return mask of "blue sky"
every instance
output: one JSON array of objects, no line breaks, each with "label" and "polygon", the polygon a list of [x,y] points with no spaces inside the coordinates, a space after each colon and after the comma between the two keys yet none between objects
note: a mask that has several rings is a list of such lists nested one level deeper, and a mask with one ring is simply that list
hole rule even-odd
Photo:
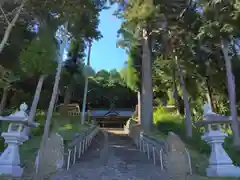
[{"label": "blue sky", "polygon": [[114,16],[112,15],[116,7],[113,6],[109,9],[105,10],[100,13],[100,22],[99,29],[101,32],[103,36],[103,38],[98,41],[94,41],[92,48],[91,57],[91,64],[92,68],[98,71],[102,69],[111,70],[111,69],[115,69],[119,70],[123,67],[124,63],[127,59],[127,55],[124,50],[116,47],[117,37],[117,31],[119,30],[121,23],[121,21]]}]

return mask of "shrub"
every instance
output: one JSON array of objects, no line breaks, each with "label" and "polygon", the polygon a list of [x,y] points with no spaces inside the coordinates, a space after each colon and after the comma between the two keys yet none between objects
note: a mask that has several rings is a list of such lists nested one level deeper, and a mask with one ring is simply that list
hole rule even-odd
[{"label": "shrub", "polygon": [[[5,132],[8,130],[9,123],[8,122],[0,121],[1,128],[0,133]],[[6,143],[5,145],[4,139],[1,135],[0,137],[0,152],[3,152],[7,145]]]},{"label": "shrub", "polygon": [[126,128],[130,128],[133,124],[137,124],[137,123],[136,119],[132,117],[133,118],[131,118],[127,121],[125,126]]},{"label": "shrub", "polygon": [[4,142],[4,138],[2,137],[0,137],[0,152],[3,152],[4,150],[5,143]]},{"label": "shrub", "polygon": [[39,126],[35,127],[31,129],[31,135],[36,136],[40,136],[42,135],[44,131],[45,121],[45,116],[43,115],[36,115],[35,122],[39,123]]}]

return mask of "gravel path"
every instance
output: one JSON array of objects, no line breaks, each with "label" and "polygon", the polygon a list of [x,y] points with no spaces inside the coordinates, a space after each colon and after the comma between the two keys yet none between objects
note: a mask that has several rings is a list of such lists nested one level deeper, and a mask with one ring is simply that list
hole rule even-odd
[{"label": "gravel path", "polygon": [[137,150],[132,141],[127,135],[115,134],[107,132],[103,132],[98,134],[96,138],[93,141],[91,146],[87,152],[82,157],[69,171],[60,172],[53,177],[52,176],[52,180],[168,180],[165,174],[161,171],[159,166],[153,165],[153,163],[147,159],[147,156]]}]

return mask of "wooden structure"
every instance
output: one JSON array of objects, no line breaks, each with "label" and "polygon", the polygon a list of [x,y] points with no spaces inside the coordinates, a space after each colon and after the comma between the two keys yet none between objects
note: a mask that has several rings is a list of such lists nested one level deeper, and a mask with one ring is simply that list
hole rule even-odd
[{"label": "wooden structure", "polygon": [[132,109],[119,109],[111,108],[110,110],[102,109],[95,109],[89,110],[89,114],[90,118],[95,120],[97,124],[101,125],[99,126],[102,127],[110,127],[119,128],[123,128],[129,118],[131,118],[134,112],[134,110]]},{"label": "wooden structure", "polygon": [[64,104],[61,104],[57,107],[59,108],[59,112],[65,114],[67,114],[69,116],[79,116],[81,115],[80,108],[78,104],[69,104],[65,106]]}]

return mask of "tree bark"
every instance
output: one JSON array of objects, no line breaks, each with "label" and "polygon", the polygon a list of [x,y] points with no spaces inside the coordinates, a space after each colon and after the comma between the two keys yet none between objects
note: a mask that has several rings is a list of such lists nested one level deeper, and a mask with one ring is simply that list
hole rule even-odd
[{"label": "tree bark", "polygon": [[88,84],[88,80],[86,77],[85,81],[84,90],[83,101],[81,115],[81,124],[84,124],[85,122],[85,116],[86,106],[87,98]]},{"label": "tree bark", "polygon": [[[62,65],[64,50],[67,41],[67,37],[68,36],[64,35],[62,45],[61,43],[60,50],[60,55],[57,70],[55,78],[54,86],[53,87],[53,91],[50,102],[46,117],[46,122],[44,128],[44,133],[42,137],[42,140],[40,144],[39,157],[39,164],[37,172],[35,175],[34,179],[36,180],[40,180],[44,179],[43,175],[42,174],[42,167],[46,165],[41,162],[41,159],[45,158],[44,157],[44,148],[45,150],[47,140],[49,136],[49,132],[51,124],[52,116],[54,107],[58,93],[58,89],[59,83],[61,76]],[[66,23],[65,25],[65,29],[67,32],[68,23]]]},{"label": "tree bark", "polygon": [[183,74],[182,70],[179,64],[178,58],[175,54],[175,59],[176,63],[179,76],[180,80],[180,84],[182,89],[184,105],[185,107],[186,124],[187,137],[192,137],[192,128],[191,111],[190,106],[188,100],[188,95],[185,85]]},{"label": "tree bark", "polygon": [[[41,75],[38,81],[38,83],[36,88],[34,97],[31,108],[29,115],[28,121],[33,122],[36,114],[37,107],[39,100],[42,89],[43,84],[46,77],[46,75]],[[30,131],[30,128],[28,127],[26,127],[24,131],[26,135],[29,135]]]},{"label": "tree bark", "polygon": [[142,108],[141,127],[144,131],[149,132],[151,129],[153,122],[153,99],[152,80],[152,63],[150,46],[149,41],[149,35],[147,31],[147,30],[144,29],[143,32],[143,43],[142,66]]},{"label": "tree bark", "polygon": [[[87,101],[88,85],[88,78],[86,75],[85,80],[84,93],[83,98],[83,102],[81,114],[82,118],[81,116],[81,124],[84,124],[85,122],[85,117],[86,105]],[[92,46],[90,41],[89,46],[88,53],[87,66],[90,66],[90,62],[91,48]]]},{"label": "tree bark", "polygon": [[7,98],[9,89],[8,87],[4,87],[3,90],[3,94],[1,99],[0,110],[0,115],[2,115],[3,114],[6,103]]},{"label": "tree bark", "polygon": [[212,107],[212,110],[215,111],[216,111],[216,107],[213,101],[212,89],[211,88],[209,82],[209,77],[207,77],[206,80],[207,92],[206,96],[207,96],[208,103],[210,103]]},{"label": "tree bark", "polygon": [[141,106],[142,108],[141,94],[141,92],[139,91],[137,92],[138,98],[138,104],[137,108],[139,108],[137,110],[138,114],[137,112],[138,119],[138,123],[141,124],[142,110]]},{"label": "tree bark", "polygon": [[64,105],[65,109],[67,106],[71,101],[73,88],[74,82],[74,80],[71,80],[66,90],[64,100]]},{"label": "tree bark", "polygon": [[178,115],[181,111],[180,108],[180,104],[179,100],[180,98],[177,87],[176,80],[176,69],[174,66],[172,70],[173,72],[172,71],[173,85],[173,96],[175,103],[175,104],[177,111]]},{"label": "tree bark", "polygon": [[39,159],[39,169],[36,174],[39,174],[36,177],[36,179],[42,180],[43,178],[41,172],[41,167],[45,166],[42,163],[41,165],[41,160],[44,156],[44,149],[46,145],[47,140],[49,136],[49,131],[50,129],[52,116],[55,103],[57,94],[58,94],[58,86],[59,84],[61,71],[62,67],[62,63],[60,62],[58,66],[54,84],[53,91],[50,102],[46,117],[46,121],[44,129],[44,132],[40,146]]},{"label": "tree bark", "polygon": [[7,42],[11,32],[13,28],[14,27],[17,20],[24,6],[27,1],[28,0],[23,0],[20,5],[14,17],[11,22],[8,23],[8,26],[6,30],[5,31],[4,36],[0,44],[0,54],[3,50],[3,49],[5,46]]},{"label": "tree bark", "polygon": [[228,88],[228,93],[230,104],[231,113],[232,121],[233,140],[233,145],[239,147],[240,147],[240,143],[239,126],[238,116],[237,114],[236,101],[235,84],[234,77],[232,72],[232,68],[231,59],[228,54],[228,46],[229,44],[227,40],[222,40],[221,43],[222,51],[224,56],[226,71],[227,80]]}]

